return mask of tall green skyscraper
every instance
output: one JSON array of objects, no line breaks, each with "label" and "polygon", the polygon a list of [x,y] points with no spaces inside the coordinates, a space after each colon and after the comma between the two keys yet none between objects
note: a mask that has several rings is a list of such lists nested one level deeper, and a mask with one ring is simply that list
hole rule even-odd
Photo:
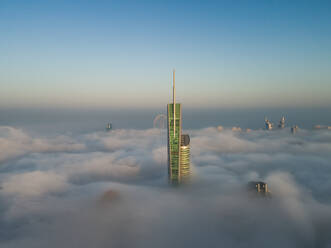
[{"label": "tall green skyscraper", "polygon": [[173,71],[173,103],[167,104],[167,115],[168,119],[167,123],[168,127],[168,176],[170,184],[178,184],[188,180],[190,175],[190,148],[189,146],[190,140],[188,135],[182,135],[182,122],[181,103],[176,103],[175,96],[175,71]]}]

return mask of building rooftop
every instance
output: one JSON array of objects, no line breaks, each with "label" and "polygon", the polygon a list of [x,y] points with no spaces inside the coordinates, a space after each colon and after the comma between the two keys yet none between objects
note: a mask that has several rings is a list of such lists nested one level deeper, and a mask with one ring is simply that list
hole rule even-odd
[{"label": "building rooftop", "polygon": [[260,181],[252,181],[248,183],[248,190],[251,191],[255,192],[260,195],[268,195],[270,192],[268,188],[268,184],[264,182]]}]

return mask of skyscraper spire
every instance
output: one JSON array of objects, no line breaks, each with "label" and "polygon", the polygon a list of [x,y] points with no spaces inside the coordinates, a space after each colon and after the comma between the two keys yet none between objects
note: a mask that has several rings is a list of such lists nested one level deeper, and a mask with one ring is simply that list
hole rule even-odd
[{"label": "skyscraper spire", "polygon": [[168,130],[168,173],[169,183],[175,185],[188,181],[190,176],[190,142],[189,135],[185,134],[182,135],[182,124],[181,103],[176,103],[175,80],[175,70],[173,70],[173,102],[167,105],[167,113],[168,124],[167,122]]},{"label": "skyscraper spire", "polygon": [[174,123],[173,128],[174,129],[173,132],[174,138],[175,136],[175,128],[176,124],[175,126],[176,118],[176,112],[175,108],[176,104],[175,95],[176,97],[175,92],[175,69],[173,69],[173,115],[174,115],[173,119]]}]

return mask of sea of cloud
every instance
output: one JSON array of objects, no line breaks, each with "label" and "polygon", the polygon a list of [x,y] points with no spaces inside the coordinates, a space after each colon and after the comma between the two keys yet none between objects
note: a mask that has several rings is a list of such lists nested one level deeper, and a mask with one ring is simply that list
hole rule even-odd
[{"label": "sea of cloud", "polygon": [[[157,129],[137,130],[117,130],[74,135],[61,135],[53,137],[31,134],[23,130],[7,126],[0,126],[0,247],[50,248],[61,247],[254,247],[331,247],[331,132],[326,130],[300,130],[293,136],[288,129],[274,131],[254,130],[250,132],[234,132],[225,129],[221,133],[215,128],[187,130],[191,137],[192,178],[190,184],[179,187],[172,187],[167,184],[167,169],[166,132]],[[247,191],[247,182],[256,180],[268,182],[272,197],[266,198],[257,197]]]}]

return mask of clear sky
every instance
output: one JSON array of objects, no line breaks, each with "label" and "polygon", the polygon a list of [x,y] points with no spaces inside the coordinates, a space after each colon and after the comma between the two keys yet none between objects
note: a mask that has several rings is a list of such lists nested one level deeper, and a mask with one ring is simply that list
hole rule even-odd
[{"label": "clear sky", "polygon": [[177,96],[179,101],[192,108],[271,107],[331,107],[331,1],[166,1],[90,1],[0,0],[0,107],[41,107],[64,108],[70,107],[149,108],[164,106],[171,98],[171,70],[176,67]]}]

